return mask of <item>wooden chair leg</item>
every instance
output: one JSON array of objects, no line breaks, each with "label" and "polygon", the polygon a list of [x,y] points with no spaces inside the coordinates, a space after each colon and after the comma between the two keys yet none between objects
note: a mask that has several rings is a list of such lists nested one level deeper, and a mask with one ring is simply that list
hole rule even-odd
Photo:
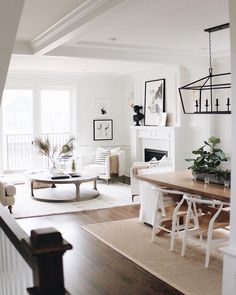
[{"label": "wooden chair leg", "polygon": [[10,214],[12,214],[12,206],[10,204],[8,207]]}]

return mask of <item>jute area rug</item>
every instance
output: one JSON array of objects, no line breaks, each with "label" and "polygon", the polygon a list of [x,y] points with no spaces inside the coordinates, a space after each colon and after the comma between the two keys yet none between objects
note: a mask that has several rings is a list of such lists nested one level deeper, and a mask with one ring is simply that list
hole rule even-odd
[{"label": "jute area rug", "polygon": [[[50,215],[66,213],[83,211],[115,207],[119,206],[132,205],[131,197],[130,186],[119,182],[107,184],[103,182],[98,182],[97,187],[100,194],[96,198],[82,197],[80,201],[54,202],[48,202],[35,200],[31,197],[29,185],[25,184],[21,185],[16,185],[15,205],[13,207],[13,217],[17,219],[22,218]],[[71,184],[66,185],[57,185],[57,188],[53,189],[52,188],[36,189],[34,191],[35,196],[50,195],[54,195],[58,198],[67,196],[73,199],[75,195],[75,185]],[[81,185],[81,190],[91,190],[91,183],[85,183]],[[138,204],[138,198],[134,201]]]},{"label": "jute area rug", "polygon": [[222,263],[222,258],[219,250],[215,250],[211,256],[209,268],[205,270],[204,265],[205,253],[202,247],[195,244],[187,247],[186,256],[182,258],[180,254],[181,246],[181,242],[177,241],[174,253],[169,251],[170,243],[170,239],[167,234],[159,238],[158,242],[151,242],[151,227],[144,224],[136,219],[130,219],[103,223],[83,226],[83,228],[91,234],[118,252],[134,262],[155,276],[187,295],[221,295]]}]

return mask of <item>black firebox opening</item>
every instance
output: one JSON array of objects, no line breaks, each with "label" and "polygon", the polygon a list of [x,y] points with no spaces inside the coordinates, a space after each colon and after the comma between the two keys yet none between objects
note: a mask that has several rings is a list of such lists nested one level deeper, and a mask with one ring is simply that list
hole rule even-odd
[{"label": "black firebox opening", "polygon": [[149,149],[145,148],[144,151],[144,156],[145,162],[149,162],[151,159],[155,157],[158,160],[162,160],[160,159],[164,156],[168,156],[168,152],[166,151],[153,149]]}]

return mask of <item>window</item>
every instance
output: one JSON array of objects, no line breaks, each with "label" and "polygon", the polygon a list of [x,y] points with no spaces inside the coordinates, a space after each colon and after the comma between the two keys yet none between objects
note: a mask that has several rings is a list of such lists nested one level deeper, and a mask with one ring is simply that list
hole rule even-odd
[{"label": "window", "polygon": [[25,168],[32,166],[32,145],[33,115],[32,109],[33,109],[33,90],[18,90],[12,89],[10,90],[5,90],[3,96],[3,142],[4,146],[3,151],[4,155],[3,156],[4,161],[3,166],[4,170],[12,170],[24,167]]},{"label": "window", "polygon": [[41,119],[42,133],[64,133],[70,131],[70,116],[71,116],[70,112],[71,98],[70,100],[71,95],[69,90],[41,90]]},{"label": "window", "polygon": [[4,90],[3,101],[3,141],[4,147],[3,149],[4,157],[3,169],[6,171],[21,170],[35,166],[47,166],[48,164],[33,148],[32,142],[35,137],[40,136],[45,138],[48,137],[52,144],[60,146],[64,144],[72,134],[73,123],[72,104],[72,91],[69,89],[38,89],[10,89]]}]

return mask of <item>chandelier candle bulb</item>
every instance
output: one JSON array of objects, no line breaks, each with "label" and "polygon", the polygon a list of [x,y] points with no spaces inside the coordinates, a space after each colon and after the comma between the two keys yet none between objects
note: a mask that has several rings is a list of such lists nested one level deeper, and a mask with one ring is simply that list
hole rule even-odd
[{"label": "chandelier candle bulb", "polygon": [[216,102],[215,107],[216,105],[216,110],[218,113],[219,103],[218,98],[216,98]]},{"label": "chandelier candle bulb", "polygon": [[229,111],[230,101],[230,100],[231,99],[227,98],[227,105],[226,103],[227,107],[227,111]]},{"label": "chandelier candle bulb", "polygon": [[205,103],[206,111],[207,113],[208,109],[209,104],[208,103],[208,99],[206,99],[206,105]]},{"label": "chandelier candle bulb", "polygon": [[198,101],[198,100],[195,101],[196,112],[198,112],[198,106],[199,108]]}]

